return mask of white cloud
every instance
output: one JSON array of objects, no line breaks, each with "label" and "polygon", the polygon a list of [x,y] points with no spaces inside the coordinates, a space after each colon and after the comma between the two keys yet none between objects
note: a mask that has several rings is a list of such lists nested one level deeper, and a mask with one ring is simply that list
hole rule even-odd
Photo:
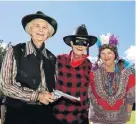
[{"label": "white cloud", "polygon": [[125,58],[133,62],[135,62],[136,58],[136,46],[130,46],[130,48],[129,48],[125,51],[125,55],[126,57]]}]

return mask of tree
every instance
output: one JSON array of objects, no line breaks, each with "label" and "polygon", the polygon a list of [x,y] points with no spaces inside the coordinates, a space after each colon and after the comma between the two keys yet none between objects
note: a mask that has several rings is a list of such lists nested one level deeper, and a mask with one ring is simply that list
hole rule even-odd
[{"label": "tree", "polygon": [[133,63],[133,64],[130,68],[133,74],[135,75],[136,73],[135,67],[135,63]]},{"label": "tree", "polygon": [[0,69],[1,67],[4,56],[6,52],[6,48],[3,47],[3,40],[0,40]]}]

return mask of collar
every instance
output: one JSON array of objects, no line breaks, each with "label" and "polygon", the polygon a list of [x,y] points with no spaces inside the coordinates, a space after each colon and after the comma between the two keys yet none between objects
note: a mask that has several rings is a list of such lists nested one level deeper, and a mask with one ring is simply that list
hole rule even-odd
[{"label": "collar", "polygon": [[[31,54],[32,54],[36,55],[36,51],[33,45],[32,46],[32,41],[28,41],[26,44],[26,51],[25,56],[27,56]],[[42,54],[48,59],[46,48],[45,48],[42,50]]]},{"label": "collar", "polygon": [[86,53],[84,56],[84,53],[80,59],[75,59],[73,56],[73,52],[72,51],[70,52],[71,60],[70,65],[74,68],[79,66],[80,65],[87,59],[88,55]]}]

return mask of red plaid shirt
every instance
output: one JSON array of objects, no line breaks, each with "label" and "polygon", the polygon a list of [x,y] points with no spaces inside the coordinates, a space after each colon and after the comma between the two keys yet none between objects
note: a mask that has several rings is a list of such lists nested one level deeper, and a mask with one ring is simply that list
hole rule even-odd
[{"label": "red plaid shirt", "polygon": [[86,58],[85,58],[83,63],[80,65],[74,68],[71,65],[71,54],[66,54],[62,55],[59,55],[57,58],[57,78],[56,89],[63,91],[63,92],[76,97],[80,97],[80,102],[78,101],[74,101],[69,99],[63,98],[59,99],[54,107],[54,114],[58,120],[59,120],[64,124],[76,124],[81,123],[84,119],[88,118],[88,107],[89,109],[88,102],[88,93],[89,77],[91,66],[91,62]]}]

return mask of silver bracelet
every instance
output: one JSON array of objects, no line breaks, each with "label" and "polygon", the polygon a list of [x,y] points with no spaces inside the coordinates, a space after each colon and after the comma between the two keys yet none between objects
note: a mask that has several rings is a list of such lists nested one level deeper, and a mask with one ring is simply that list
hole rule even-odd
[{"label": "silver bracelet", "polygon": [[131,112],[127,112],[127,115],[131,115]]}]

